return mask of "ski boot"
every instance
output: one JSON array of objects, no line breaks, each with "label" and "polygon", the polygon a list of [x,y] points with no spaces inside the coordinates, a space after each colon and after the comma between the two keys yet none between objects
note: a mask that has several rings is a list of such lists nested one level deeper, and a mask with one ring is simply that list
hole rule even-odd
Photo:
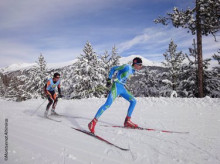
[{"label": "ski boot", "polygon": [[54,111],[56,110],[54,109],[52,109],[51,111],[51,115],[58,116],[60,115]]},{"label": "ski boot", "polygon": [[131,128],[138,128],[138,125],[134,123],[130,120],[132,118],[127,116],[124,122],[124,127]]},{"label": "ski boot", "polygon": [[48,117],[48,111],[47,109],[44,113],[44,117]]},{"label": "ski boot", "polygon": [[93,133],[94,135],[95,131],[95,127],[98,120],[95,118],[88,124],[88,127],[92,134]]}]

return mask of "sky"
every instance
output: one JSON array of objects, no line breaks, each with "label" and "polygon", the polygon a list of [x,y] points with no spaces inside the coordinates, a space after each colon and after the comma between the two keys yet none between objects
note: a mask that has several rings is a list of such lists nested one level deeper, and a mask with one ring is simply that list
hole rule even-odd
[{"label": "sky", "polygon": [[[86,42],[89,41],[97,54],[103,54],[105,50],[111,52],[112,47],[115,45],[120,55],[125,57],[131,55],[140,55],[150,60],[160,62],[164,60],[163,53],[165,53],[172,38],[177,45],[177,50],[188,54],[188,48],[192,46],[192,41],[194,37],[184,29],[171,27],[173,25],[165,26],[160,24],[156,24],[152,21],[159,16],[165,16],[167,12],[172,12],[173,7],[185,9],[194,5],[194,0],[101,0],[9,0],[0,0],[0,67],[4,67],[16,63],[31,63],[35,62],[40,54],[42,53],[48,63],[52,63],[69,61],[74,59],[78,56],[83,53],[83,49]],[[211,57],[220,47],[219,42],[215,42],[213,36],[203,37],[203,52],[204,58]],[[219,35],[216,40],[220,40]]]}]

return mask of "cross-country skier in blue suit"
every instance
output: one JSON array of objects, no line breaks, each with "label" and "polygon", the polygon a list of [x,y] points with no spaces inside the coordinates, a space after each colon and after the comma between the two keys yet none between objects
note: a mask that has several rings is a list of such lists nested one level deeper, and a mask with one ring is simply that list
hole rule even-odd
[{"label": "cross-country skier in blue suit", "polygon": [[136,104],[136,101],[133,95],[126,89],[124,85],[125,85],[128,78],[133,74],[134,74],[135,70],[140,70],[142,67],[142,59],[137,57],[133,59],[133,63],[132,66],[128,64],[125,64],[121,66],[115,66],[111,68],[107,82],[107,87],[110,87],[111,85],[111,79],[115,72],[117,72],[117,76],[112,85],[112,87],[108,96],[107,100],[104,105],[101,106],[96,114],[94,118],[88,125],[89,130],[93,133],[95,133],[95,127],[97,122],[99,118],[105,110],[109,108],[117,96],[121,96],[131,103],[128,109],[127,115],[125,119],[124,126],[126,127],[135,128],[139,126],[130,121],[131,117],[133,111]]}]

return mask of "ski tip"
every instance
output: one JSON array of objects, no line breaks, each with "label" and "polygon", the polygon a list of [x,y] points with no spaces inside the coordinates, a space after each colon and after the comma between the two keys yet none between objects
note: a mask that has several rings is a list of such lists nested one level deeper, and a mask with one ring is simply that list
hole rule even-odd
[{"label": "ski tip", "polygon": [[130,149],[122,148],[121,149],[121,150],[126,151],[130,151]]}]

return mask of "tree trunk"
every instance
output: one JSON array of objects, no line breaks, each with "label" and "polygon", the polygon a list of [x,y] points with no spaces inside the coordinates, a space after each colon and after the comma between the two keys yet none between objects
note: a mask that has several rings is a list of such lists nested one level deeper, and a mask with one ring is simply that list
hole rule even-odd
[{"label": "tree trunk", "polygon": [[203,96],[204,98],[203,87],[203,66],[202,49],[202,38],[201,27],[200,10],[200,5],[198,4],[198,0],[196,2],[196,22],[197,38],[197,45],[198,61],[198,97],[202,98]]}]

